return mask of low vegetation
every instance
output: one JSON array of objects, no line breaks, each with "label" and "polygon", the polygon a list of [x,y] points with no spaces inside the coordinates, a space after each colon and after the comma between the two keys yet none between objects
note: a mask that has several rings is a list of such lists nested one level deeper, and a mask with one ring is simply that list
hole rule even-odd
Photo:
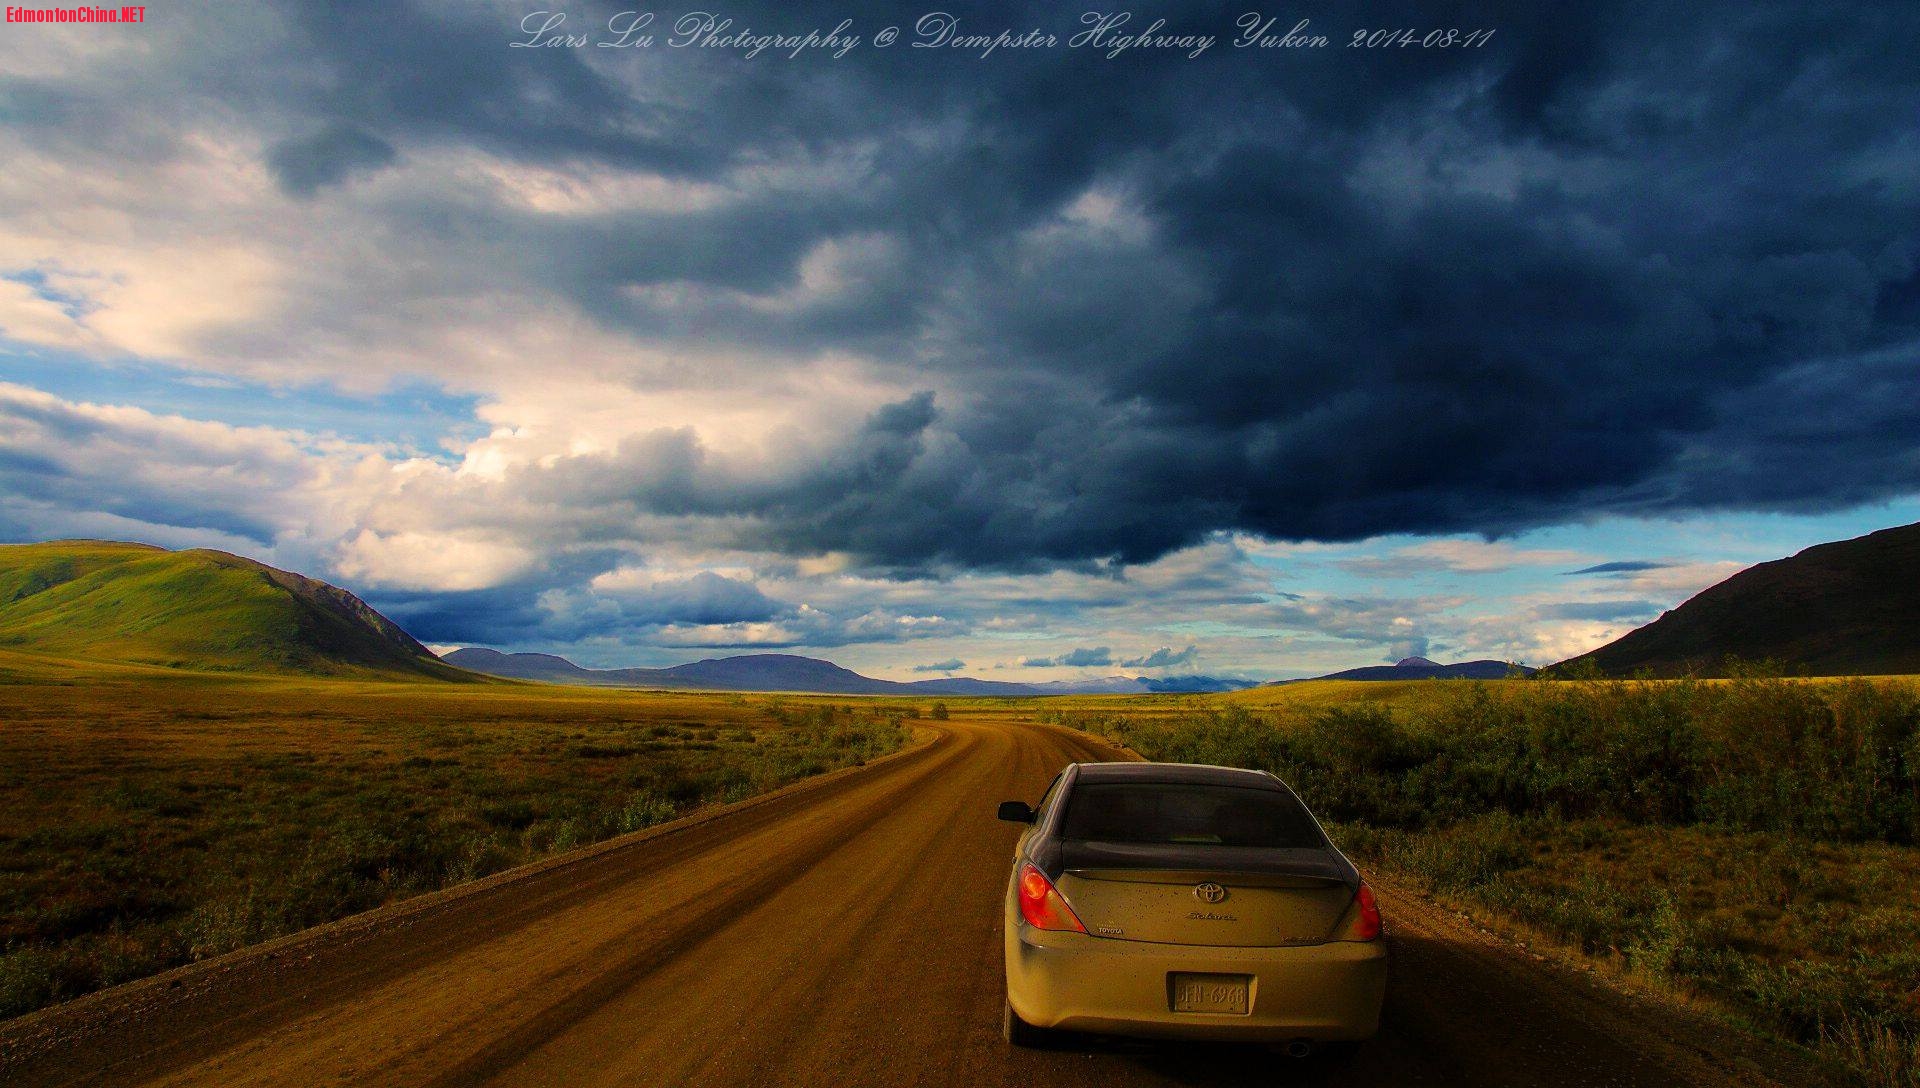
[{"label": "low vegetation", "polygon": [[531,688],[187,678],[176,680],[0,685],[0,1015],[9,1016],[673,818],[703,805],[734,801],[805,777],[872,759],[904,743],[908,708],[765,696],[659,694]]},{"label": "low vegetation", "polygon": [[1749,673],[1725,682],[1550,681],[1430,682],[1367,692],[1302,685],[1295,695],[1268,695],[1265,707],[1184,708],[1130,715],[1117,705],[1055,711],[1052,718],[1121,740],[1150,758],[1268,768],[1293,784],[1362,861],[1416,880],[1431,891],[1634,975],[1708,1002],[1739,1021],[1812,1047],[1872,1086],[1920,1086],[1920,823],[1920,692],[1906,682],[1798,682]]},{"label": "low vegetation", "polygon": [[1799,1042],[1874,1088],[1920,1088],[1920,794],[1920,693],[1907,681],[1798,681],[1749,673],[1724,682],[1554,681],[1317,682],[1229,694],[912,702],[477,685],[272,680],[17,659],[0,658],[0,1008],[6,1016],[491,872],[895,750],[920,716],[1050,720],[1105,735],[1155,759],[1270,768],[1296,786],[1357,858],[1537,942],[1700,1002],[1747,1026]]}]

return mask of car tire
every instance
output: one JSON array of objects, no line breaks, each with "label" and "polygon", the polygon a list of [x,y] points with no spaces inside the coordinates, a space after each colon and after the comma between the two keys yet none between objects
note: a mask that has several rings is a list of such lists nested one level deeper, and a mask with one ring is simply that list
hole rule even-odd
[{"label": "car tire", "polygon": [[1003,1008],[1003,1036],[1008,1043],[1014,1046],[1024,1048],[1043,1048],[1049,1045],[1055,1036],[1053,1032],[1027,1023],[1012,1008],[1010,1003],[1004,1003]]}]

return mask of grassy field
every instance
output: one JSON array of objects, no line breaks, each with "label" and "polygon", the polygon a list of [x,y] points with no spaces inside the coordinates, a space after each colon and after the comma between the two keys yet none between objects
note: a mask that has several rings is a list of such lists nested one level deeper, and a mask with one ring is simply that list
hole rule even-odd
[{"label": "grassy field", "polygon": [[225,677],[82,665],[0,654],[0,757],[0,1015],[11,1015],[666,820],[706,804],[731,801],[897,749],[921,708],[883,702],[752,695],[657,694],[505,684],[447,685]]},{"label": "grassy field", "polygon": [[878,756],[904,743],[911,720],[943,706],[966,718],[1055,721],[1114,738],[1151,758],[1272,768],[1297,786],[1361,863],[1395,875],[1533,941],[1708,1005],[1741,1024],[1802,1043],[1875,1088],[1920,1086],[1920,692],[1908,681],[1792,681],[1753,676],[1725,682],[1316,682],[1223,695],[910,700],[638,692],[501,683],[463,685],[229,676],[28,656],[0,649],[0,1015],[10,1015],[249,944]]}]

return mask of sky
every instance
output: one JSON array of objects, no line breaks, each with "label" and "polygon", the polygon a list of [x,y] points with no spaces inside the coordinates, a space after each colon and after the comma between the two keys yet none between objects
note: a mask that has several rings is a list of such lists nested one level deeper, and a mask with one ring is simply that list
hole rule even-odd
[{"label": "sky", "polygon": [[[1713,4],[1330,4],[1274,16],[1247,5],[1169,4],[1096,34],[1066,5],[712,4],[712,34],[681,22],[698,7],[461,3],[149,5],[143,24],[0,26],[0,541],[104,537],[229,550],[347,586],[431,645],[559,652],[587,666],[658,665],[749,651],[807,653],[883,677],[1302,676],[1411,656],[1549,663],[1606,643],[1744,566],[1920,517],[1920,19],[1912,4]],[[1478,47],[1350,47],[1357,30],[1493,30]],[[1237,46],[1249,12],[1326,36],[1324,48]]]}]

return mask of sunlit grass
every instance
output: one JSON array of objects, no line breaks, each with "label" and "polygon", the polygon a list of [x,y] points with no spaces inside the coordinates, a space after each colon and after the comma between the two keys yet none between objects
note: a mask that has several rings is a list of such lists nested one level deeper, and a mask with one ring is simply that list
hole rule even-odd
[{"label": "sunlit grass", "polygon": [[335,588],[225,553],[202,550],[172,552],[137,544],[91,541],[0,545],[0,649],[56,655],[75,661],[124,662],[202,672],[271,672],[485,683],[483,677],[437,662],[380,615]]}]

